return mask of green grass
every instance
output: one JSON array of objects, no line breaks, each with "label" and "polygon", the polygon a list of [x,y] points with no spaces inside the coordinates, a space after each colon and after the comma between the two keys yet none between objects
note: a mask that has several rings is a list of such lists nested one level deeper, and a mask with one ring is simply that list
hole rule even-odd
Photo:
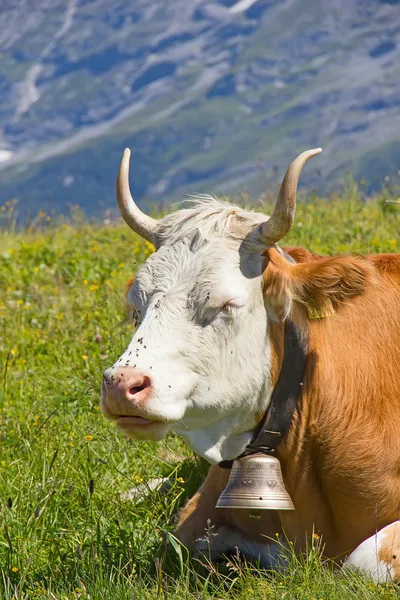
[{"label": "green grass", "polygon": [[[393,586],[377,586],[354,575],[346,578],[332,573],[318,556],[318,548],[311,548],[306,556],[291,559],[291,566],[285,575],[261,573],[244,565],[232,564],[217,573],[210,564],[205,568],[188,561],[185,552],[172,543],[167,550],[165,540],[173,529],[177,511],[197,488],[205,473],[205,464],[195,457],[180,439],[172,435],[160,444],[130,442],[99,413],[99,392],[103,369],[113,363],[133,333],[131,326],[119,325],[124,318],[124,285],[152,250],[123,225],[92,225],[77,221],[71,225],[54,225],[13,233],[11,205],[0,212],[10,225],[0,236],[0,347],[1,369],[0,394],[0,500],[2,507],[0,531],[1,599],[115,599],[158,598],[355,599],[399,598]],[[383,205],[385,194],[375,201],[361,203],[357,187],[349,183],[342,197],[328,203],[312,197],[298,208],[295,226],[286,243],[301,244],[323,253],[350,252],[361,253],[397,251],[399,241],[400,207]],[[123,493],[154,477],[169,477],[173,485],[167,495],[153,491],[145,500],[136,504],[124,499]]]}]

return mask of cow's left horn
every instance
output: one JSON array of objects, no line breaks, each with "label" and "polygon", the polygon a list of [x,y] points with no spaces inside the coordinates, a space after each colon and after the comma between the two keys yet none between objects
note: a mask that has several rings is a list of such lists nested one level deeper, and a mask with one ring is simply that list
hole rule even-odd
[{"label": "cow's left horn", "polygon": [[296,197],[299,178],[303,167],[309,158],[322,152],[322,148],[316,148],[301,153],[290,165],[286,173],[281,185],[277,201],[272,215],[269,220],[261,224],[258,234],[260,238],[269,245],[277,242],[285,236],[290,230],[293,224],[296,205]]},{"label": "cow's left horn", "polygon": [[122,158],[116,184],[116,193],[119,206],[122,216],[125,221],[130,228],[144,238],[158,247],[159,245],[156,232],[157,228],[157,220],[143,213],[136,204],[130,192],[129,177],[130,149],[126,148]]}]

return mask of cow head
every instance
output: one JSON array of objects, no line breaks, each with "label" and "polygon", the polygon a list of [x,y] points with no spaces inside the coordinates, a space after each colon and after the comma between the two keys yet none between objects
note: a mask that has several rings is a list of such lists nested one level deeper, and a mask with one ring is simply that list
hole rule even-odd
[{"label": "cow head", "polygon": [[[141,267],[128,293],[131,319],[136,323],[136,331],[126,350],[113,366],[105,371],[102,389],[101,407],[105,416],[113,421],[133,439],[160,440],[170,429],[182,435],[193,449],[212,463],[235,458],[242,452],[268,405],[272,389],[271,369],[272,363],[270,324],[276,317],[278,311],[289,311],[285,297],[278,307],[266,299],[264,274],[271,250],[286,263],[275,244],[290,230],[294,217],[298,179],[304,163],[322,150],[316,149],[302,153],[290,166],[283,181],[275,208],[270,218],[258,213],[246,211],[213,198],[201,197],[192,207],[180,210],[157,221],[142,213],[134,202],[129,189],[129,150],[125,150],[117,180],[117,198],[124,219],[133,230],[154,244],[157,250]],[[277,285],[275,280],[267,285]]]}]

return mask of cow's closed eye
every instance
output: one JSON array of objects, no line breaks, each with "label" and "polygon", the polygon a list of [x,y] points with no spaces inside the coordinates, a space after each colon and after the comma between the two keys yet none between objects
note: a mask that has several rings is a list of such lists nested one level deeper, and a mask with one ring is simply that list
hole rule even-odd
[{"label": "cow's closed eye", "polygon": [[240,299],[231,299],[216,306],[211,306],[207,307],[206,311],[209,322],[216,319],[220,317],[231,317],[235,316],[244,305],[244,301]]},{"label": "cow's closed eye", "polygon": [[233,314],[238,311],[238,310],[244,306],[244,302],[242,300],[238,299],[231,299],[223,304],[219,309],[221,313],[229,314]]}]

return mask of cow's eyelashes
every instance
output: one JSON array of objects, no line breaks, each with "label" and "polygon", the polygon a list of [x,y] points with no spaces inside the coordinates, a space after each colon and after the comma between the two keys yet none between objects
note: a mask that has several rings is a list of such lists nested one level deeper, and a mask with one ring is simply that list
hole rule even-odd
[{"label": "cow's eyelashes", "polygon": [[222,317],[230,317],[235,316],[238,312],[242,305],[235,302],[229,301],[219,306],[209,307],[206,311],[206,321],[210,322]]},{"label": "cow's eyelashes", "polygon": [[227,314],[231,314],[240,309],[243,305],[243,303],[237,300],[230,300],[226,302],[220,307],[220,311]]},{"label": "cow's eyelashes", "polygon": [[238,307],[230,303],[226,303],[220,308],[220,312],[221,312],[224,314],[233,314],[238,308]]}]

